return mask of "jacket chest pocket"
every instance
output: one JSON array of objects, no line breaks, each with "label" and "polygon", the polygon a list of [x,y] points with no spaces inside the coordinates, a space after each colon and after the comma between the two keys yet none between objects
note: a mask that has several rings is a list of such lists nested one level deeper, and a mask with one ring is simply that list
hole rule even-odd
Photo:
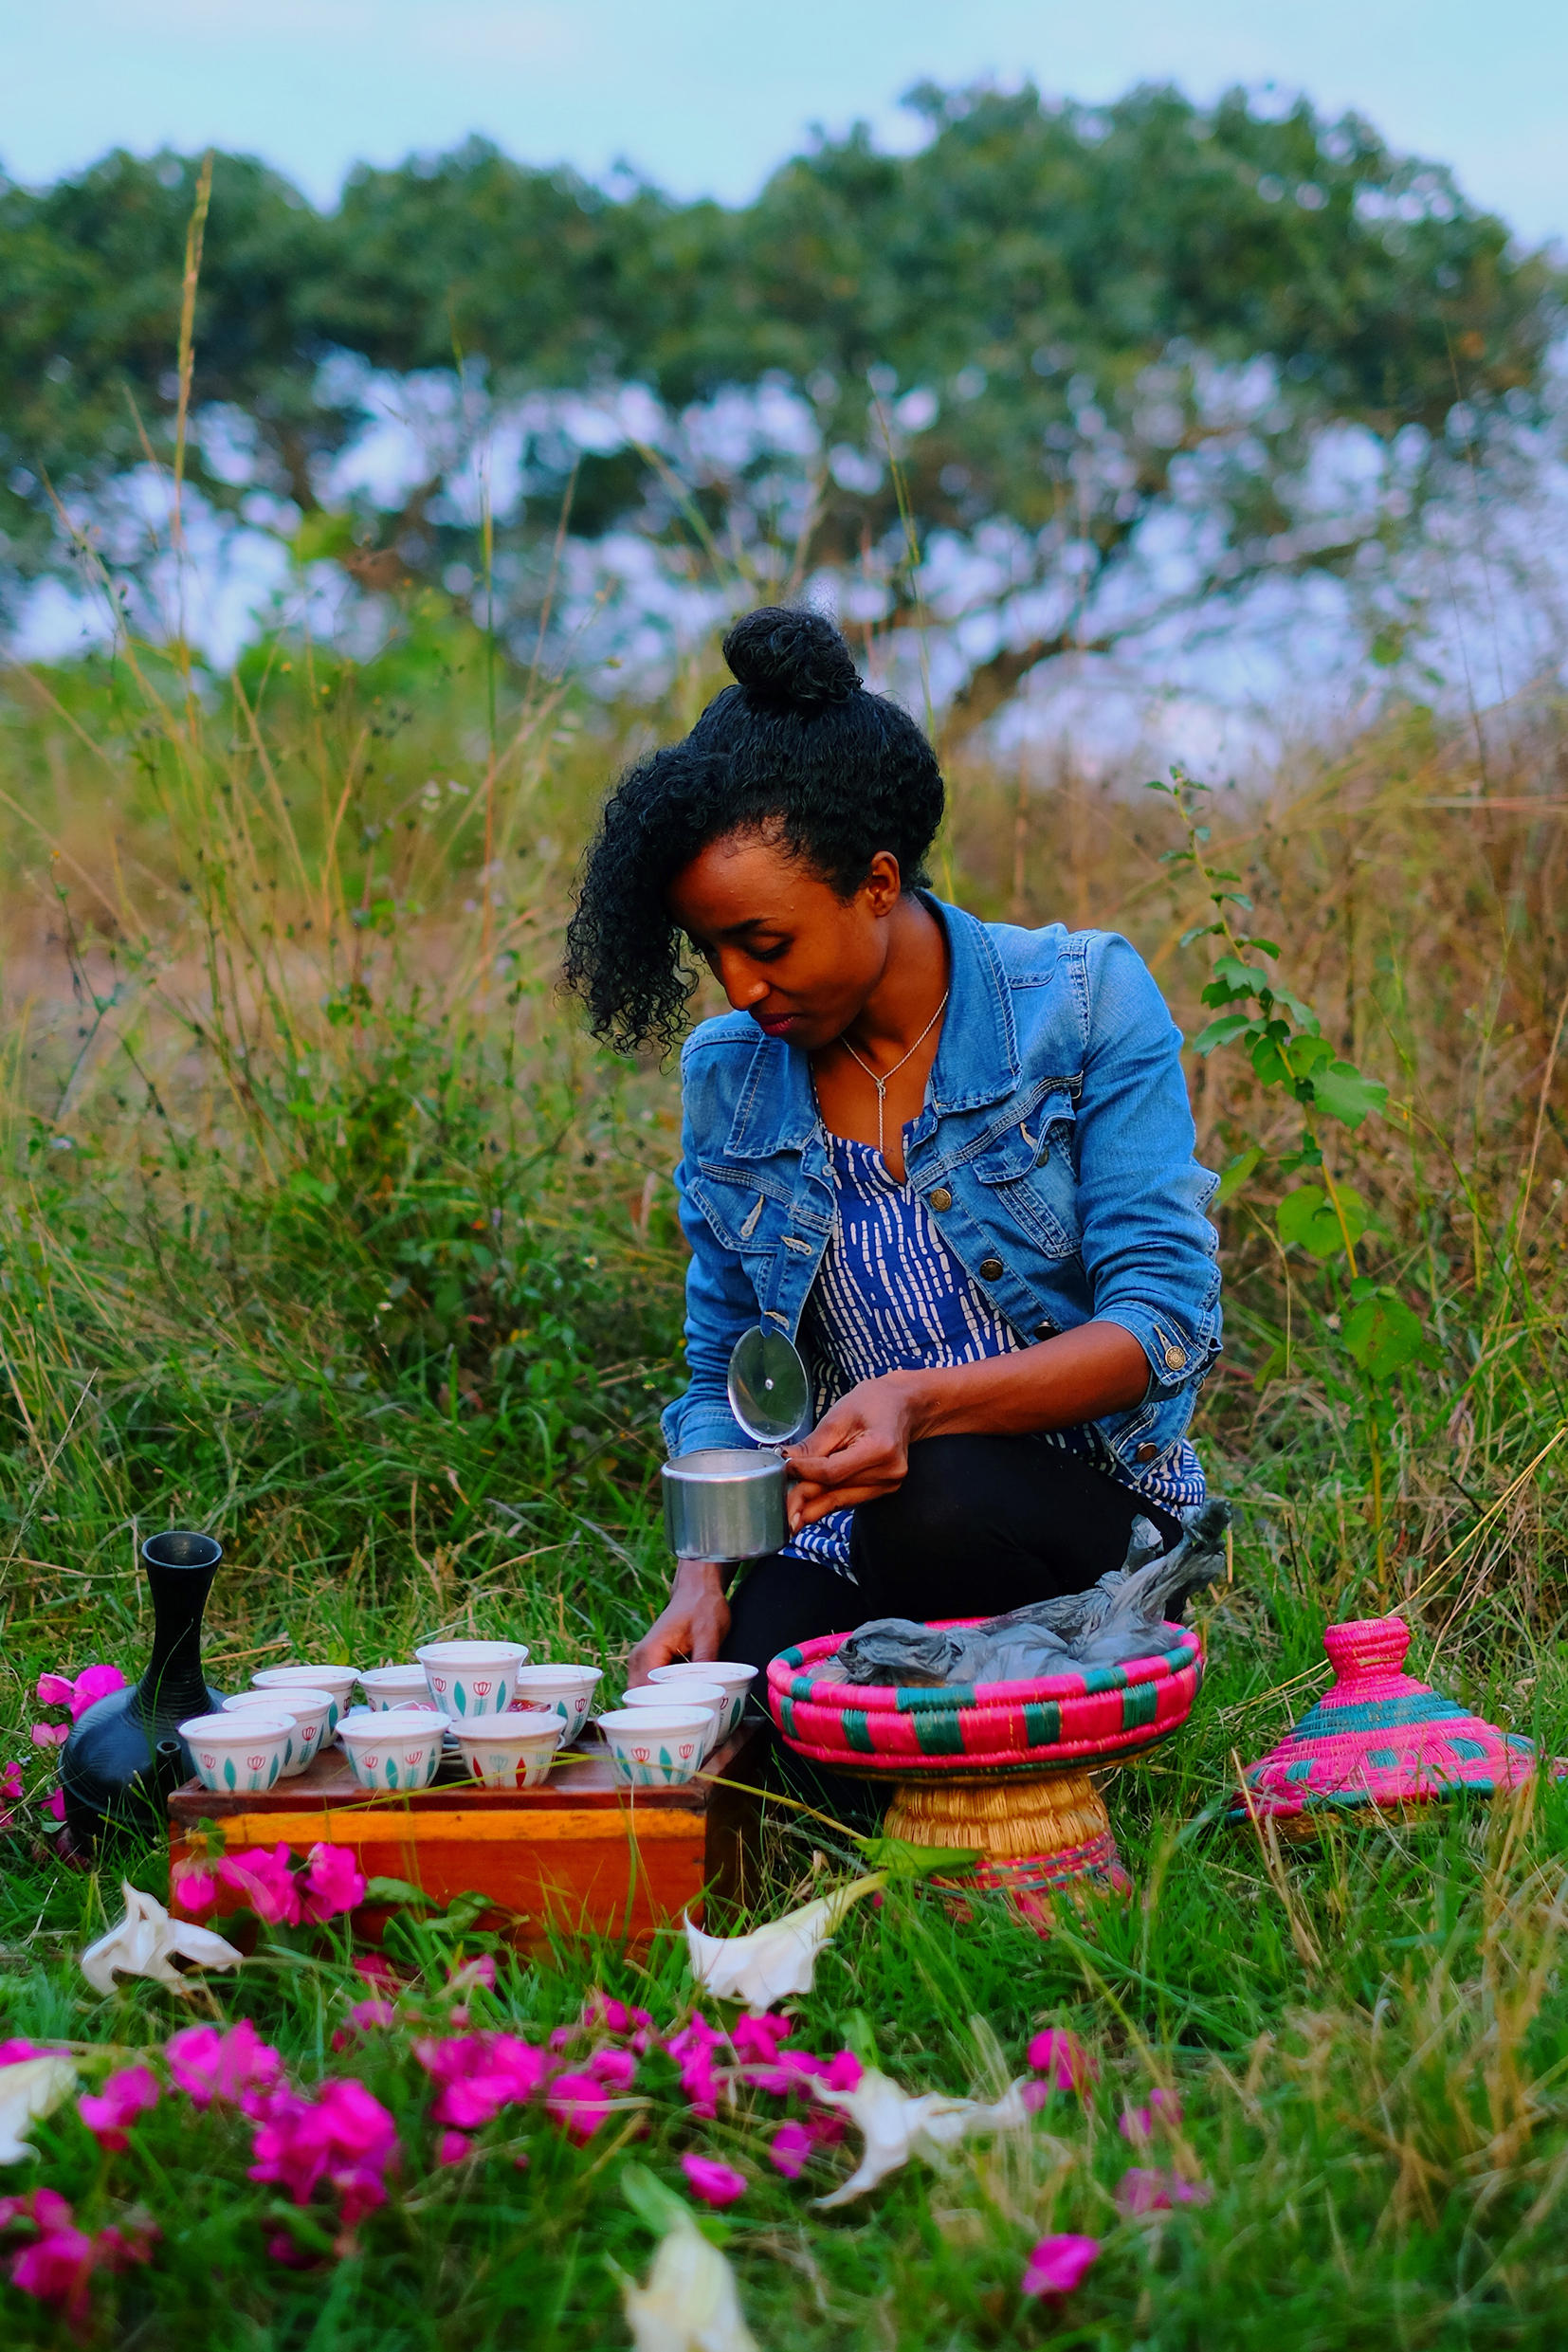
[{"label": "jacket chest pocket", "polygon": [[1081,1239],[1073,1150],[1075,1117],[1071,1097],[1064,1090],[1048,1096],[1026,1119],[969,1162],[969,1170],[984,1187],[994,1211],[1011,1218],[1025,1235],[1051,1258],[1068,1258],[1077,1252]]},{"label": "jacket chest pocket", "polygon": [[816,1253],[821,1244],[813,1229],[820,1221],[790,1190],[765,1178],[760,1184],[755,1171],[740,1176],[704,1164],[688,1182],[688,1194],[721,1245],[740,1256],[761,1287],[759,1271],[782,1252],[807,1258]]}]

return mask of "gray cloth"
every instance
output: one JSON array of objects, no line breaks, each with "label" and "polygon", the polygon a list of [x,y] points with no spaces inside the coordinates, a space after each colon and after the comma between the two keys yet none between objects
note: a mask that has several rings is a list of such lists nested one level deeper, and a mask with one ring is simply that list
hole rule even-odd
[{"label": "gray cloth", "polygon": [[1224,1566],[1231,1505],[1212,1498],[1183,1516],[1184,1538],[1167,1553],[1152,1522],[1139,1518],[1123,1567],[1107,1572],[1088,1591],[1051,1598],[962,1629],[939,1630],[892,1616],[866,1622],[852,1632],[818,1678],[860,1685],[932,1686],[1029,1680],[1078,1668],[1116,1665],[1163,1650],[1165,1623],[1178,1619],[1191,1595],[1212,1580]]}]

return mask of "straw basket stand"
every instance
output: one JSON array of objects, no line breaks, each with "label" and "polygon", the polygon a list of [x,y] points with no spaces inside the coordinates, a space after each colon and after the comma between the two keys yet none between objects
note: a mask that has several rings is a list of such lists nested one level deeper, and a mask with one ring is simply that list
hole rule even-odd
[{"label": "straw basket stand", "polygon": [[1142,1752],[1176,1729],[1189,1714],[1203,1676],[1203,1646],[1194,1631],[1168,1624],[1169,1648],[1146,1658],[1033,1680],[934,1687],[864,1686],[822,1679],[822,1669],[848,1635],[827,1635],[778,1654],[768,1668],[768,1700],[779,1734],[797,1754],[837,1771],[894,1784],[884,1831],[916,1844],[978,1851],[978,1862],[956,1869],[954,1883],[1010,1893],[1031,1910],[1050,1893],[1074,1887],[1123,1892],[1129,1886],[1092,1771]]}]

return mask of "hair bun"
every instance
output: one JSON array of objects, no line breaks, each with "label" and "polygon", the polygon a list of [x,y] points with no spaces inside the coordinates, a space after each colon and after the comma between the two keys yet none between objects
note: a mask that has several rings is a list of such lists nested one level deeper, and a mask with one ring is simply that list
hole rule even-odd
[{"label": "hair bun", "polygon": [[863,684],[846,641],[832,623],[820,613],[802,609],[768,607],[747,613],[735,623],[722,642],[723,656],[738,682],[756,704],[778,710],[792,709],[805,714],[847,701]]}]

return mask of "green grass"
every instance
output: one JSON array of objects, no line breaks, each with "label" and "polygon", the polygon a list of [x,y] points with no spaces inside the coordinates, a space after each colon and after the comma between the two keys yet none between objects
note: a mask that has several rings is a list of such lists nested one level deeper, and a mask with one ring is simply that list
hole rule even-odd
[{"label": "green grass", "polygon": [[[853,1911],[802,2010],[813,2048],[850,2043],[911,2088],[999,2089],[1043,2022],[1072,2026],[1100,2061],[1098,2088],[935,2173],[916,2164],[842,2214],[811,2209],[848,2163],[837,2152],[790,2184],[765,2160],[779,2106],[760,2097],[693,2124],[664,2059],[644,2063],[647,2106],[577,2150],[540,2113],[508,2109],[463,2166],[435,2164],[429,2086],[404,2031],[330,2048],[360,1983],[334,1933],[273,1938],[188,2013],[252,2017],[301,2085],[352,2071],[393,2111],[404,2146],[390,2202],[338,2248],[327,2206],[293,2219],[305,2269],[265,2252],[293,2210],[248,2178],[250,2126],[169,2097],[105,2160],[68,2107],[38,2128],[36,2179],[71,2197],[85,2227],[140,2209],[163,2233],[150,2265],[94,2286],[99,2342],[198,2347],[547,2347],[627,2342],[611,2260],[640,2275],[653,2242],[618,2183],[633,2157],[679,2190],[685,2148],[738,2162],[751,2186],[720,2224],[763,2346],[1426,2347],[1556,2345],[1567,2291],[1568,2003],[1561,1989],[1568,1792],[1549,1784],[1413,1830],[1337,1825],[1318,1849],[1276,1851],[1205,1822],[1233,1774],[1302,1711],[1326,1619],[1408,1602],[1416,1668],[1552,1751],[1568,1745],[1560,1206],[1564,1162],[1549,1049],[1564,982],[1548,824],[1498,818],[1473,856],[1423,806],[1460,757],[1417,720],[1225,821],[1282,963],[1406,1108],[1341,1141],[1339,1165],[1374,1205],[1370,1262],[1423,1311],[1432,1357],[1396,1394],[1378,1571],[1364,1444],[1322,1271],[1273,1242],[1267,1166],[1225,1212],[1231,1351],[1199,1424],[1213,1480],[1238,1505],[1234,1581],[1204,1612],[1212,1671],[1190,1729],[1110,1788],[1135,1897],[1036,1938],[989,1903],[961,1924],[927,1890]],[[657,1519],[656,1409],[678,1380],[680,1253],[671,1214],[675,1081],[593,1052],[551,991],[566,872],[621,740],[562,691],[509,682],[492,751],[471,647],[425,627],[366,673],[257,660],[238,699],[99,668],[15,682],[0,737],[9,854],[7,1155],[0,1179],[0,1756],[24,1759],[29,1796],[0,1849],[0,2027],[127,2051],[159,2045],[188,2008],[149,1984],[93,1996],[75,1958],[118,1908],[118,1867],[65,1868],[37,1806],[52,1767],[27,1741],[37,1673],[145,1654],[136,1541],[160,1523],[210,1524],[227,1547],[209,1614],[210,1671],[227,1685],[290,1652],[382,1658],[441,1630],[501,1631],[614,1668],[655,1607],[666,1568]],[[1197,987],[1156,814],[1069,783],[1022,808],[1011,783],[959,759],[948,850],[959,893],[980,912],[1117,922],[1148,951],[1189,1029]],[[502,1967],[470,2015],[538,2036],[602,1986],[674,2023],[692,1996],[674,1938],[640,1964],[610,1945]],[[1132,2155],[1116,2118],[1157,2082],[1182,2093],[1185,2167],[1212,2201],[1123,2222],[1112,2194]],[[1280,1144],[1270,1106],[1218,1059],[1195,1082],[1207,1157]],[[767,1911],[852,1866],[848,1845],[775,1814]],[[486,1945],[460,1918],[398,1927],[413,2006],[438,2018],[449,1963]],[[1060,2309],[1018,2298],[1028,2247],[1055,2229],[1100,2237],[1101,2260]],[[8,2340],[49,2343],[64,2326],[0,2285]],[[136,1883],[162,1890],[157,1851],[128,1857]]]}]

